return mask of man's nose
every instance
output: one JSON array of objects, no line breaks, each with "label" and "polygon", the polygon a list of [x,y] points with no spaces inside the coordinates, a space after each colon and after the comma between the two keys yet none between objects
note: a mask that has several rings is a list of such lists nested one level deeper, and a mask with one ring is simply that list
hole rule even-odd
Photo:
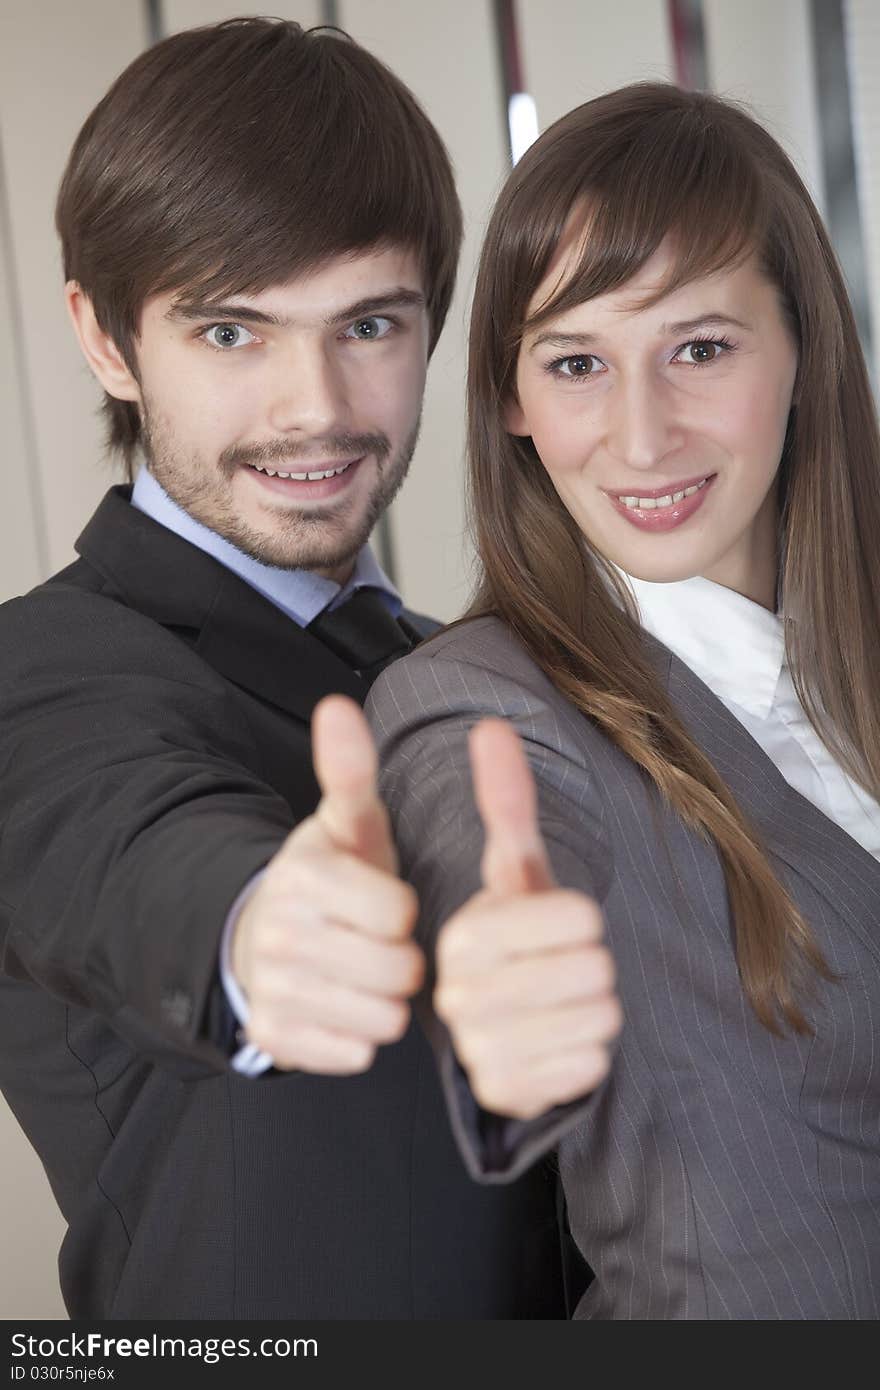
[{"label": "man's nose", "polygon": [[655,467],[681,446],[684,436],[668,386],[646,373],[629,377],[618,382],[609,402],[607,445],[609,453],[621,466],[634,471],[647,471]]},{"label": "man's nose", "polygon": [[350,426],[348,402],[343,375],[337,362],[322,343],[302,343],[286,349],[275,365],[269,409],[269,424],[280,434],[301,434],[309,437],[341,430]]}]

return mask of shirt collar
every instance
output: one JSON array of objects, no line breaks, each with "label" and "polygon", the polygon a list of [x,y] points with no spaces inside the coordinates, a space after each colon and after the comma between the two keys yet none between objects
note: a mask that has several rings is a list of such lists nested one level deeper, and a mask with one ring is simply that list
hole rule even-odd
[{"label": "shirt collar", "polygon": [[732,703],[758,717],[768,718],[784,663],[784,636],[781,618],[745,596],[700,576],[663,584],[638,579],[619,571],[633,592],[644,628],[670,649],[727,704]]},{"label": "shirt collar", "polygon": [[305,570],[288,570],[266,565],[246,555],[230,542],[200,523],[171,499],[145,465],[139,470],[133,486],[131,504],[154,520],[219,561],[301,626],[305,627],[326,609],[337,608],[358,588],[377,588],[393,617],[398,616],[403,606],[401,596],[382,569],[368,545],[364,546],[358,554],[352,574],[344,586]]}]

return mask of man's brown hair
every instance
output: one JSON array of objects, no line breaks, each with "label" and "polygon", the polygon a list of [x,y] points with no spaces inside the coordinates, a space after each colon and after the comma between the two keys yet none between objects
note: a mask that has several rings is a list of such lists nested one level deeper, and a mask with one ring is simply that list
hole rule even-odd
[{"label": "man's brown hair", "polygon": [[[121,74],[79,131],[62,180],[55,212],[66,280],[76,280],[92,302],[98,323],[112,338],[136,377],[135,351],[143,302],[156,293],[174,292],[181,302],[260,292],[340,255],[387,245],[410,247],[421,259],[434,348],[453,292],[461,235],[461,213],[448,154],[436,131],[408,89],[380,61],[338,30],[306,30],[292,21],[245,17],[176,34],[144,52]],[[136,405],[105,395],[109,448],[121,450],[129,479],[141,430]]]}]

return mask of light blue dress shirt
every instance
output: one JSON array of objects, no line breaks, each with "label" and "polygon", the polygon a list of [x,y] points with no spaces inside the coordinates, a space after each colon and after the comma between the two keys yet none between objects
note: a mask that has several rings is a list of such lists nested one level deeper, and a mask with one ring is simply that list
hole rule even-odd
[{"label": "light blue dress shirt", "polygon": [[[305,627],[324,611],[337,608],[358,589],[368,587],[377,589],[394,617],[398,616],[403,606],[401,597],[366,544],[359,552],[351,576],[343,586],[306,570],[286,570],[266,565],[248,556],[231,543],[199,522],[172,500],[150,472],[142,466],[135,480],[131,501],[134,506],[157,522],[210,555],[231,570],[299,625]],[[231,908],[225,924],[221,943],[220,974],[226,997],[238,1021],[246,1025],[249,1014],[247,1002],[232,972],[230,963],[232,930],[242,908],[262,876],[258,873],[244,887]],[[232,1059],[232,1068],[246,1075],[255,1076],[272,1066],[272,1058],[252,1044],[245,1044]]]}]

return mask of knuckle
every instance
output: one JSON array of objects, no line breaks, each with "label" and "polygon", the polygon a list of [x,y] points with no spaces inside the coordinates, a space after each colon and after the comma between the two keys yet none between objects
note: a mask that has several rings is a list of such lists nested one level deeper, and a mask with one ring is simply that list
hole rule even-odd
[{"label": "knuckle", "polygon": [[303,849],[288,857],[279,867],[280,870],[276,887],[284,896],[289,895],[299,900],[313,898],[325,891],[333,870],[330,853],[314,849]]},{"label": "knuckle", "polygon": [[425,979],[426,965],[424,954],[415,943],[406,943],[401,949],[400,962],[400,976],[402,989],[408,994],[415,993],[422,985]]},{"label": "knuckle", "polygon": [[249,1041],[272,1057],[274,1061],[282,1065],[294,1065],[291,1059],[292,1039],[275,1025],[259,1019],[255,1017],[247,1027],[247,1036]]},{"label": "knuckle", "polygon": [[410,1017],[410,1009],[408,1005],[395,1003],[389,1004],[386,1030],[384,1035],[387,1041],[396,1041],[403,1037],[409,1025]]},{"label": "knuckle", "polygon": [[369,1013],[362,1026],[364,1032],[371,1041],[378,1044],[393,1041],[400,1037],[405,1029],[408,1013],[406,1006],[398,1005],[396,1001],[386,1000],[377,1000],[370,1005]]},{"label": "knuckle", "polygon": [[508,1109],[507,1089],[496,1076],[483,1074],[475,1069],[471,1077],[471,1087],[475,1097],[483,1108],[491,1111],[504,1112]]},{"label": "knuckle", "polygon": [[297,1070],[309,1064],[295,1047],[287,1046],[282,1043],[274,1047],[264,1046],[264,1050],[271,1056],[273,1065],[279,1070]]},{"label": "knuckle", "polygon": [[504,1070],[492,1070],[477,1074],[472,1083],[474,1094],[483,1108],[489,1111],[525,1120],[533,1118],[543,1107],[535,1106],[533,1101],[524,1092],[521,1080],[517,1085],[517,1080]]},{"label": "knuckle", "polygon": [[268,1007],[276,1007],[297,1001],[306,991],[303,972],[295,966],[287,962],[280,964],[276,958],[265,958],[255,962],[252,973],[250,997],[252,1008],[262,1004]]},{"label": "knuckle", "polygon": [[583,894],[578,894],[577,910],[578,914],[578,920],[583,930],[592,938],[596,937],[602,930],[603,918],[601,910],[595,900]]},{"label": "knuckle", "polygon": [[372,1043],[365,1040],[354,1040],[348,1050],[348,1070],[352,1073],[366,1072],[372,1064],[376,1055],[376,1046]]},{"label": "knuckle", "polygon": [[412,885],[401,880],[393,880],[396,913],[402,925],[406,930],[410,930],[414,924],[418,913],[419,904],[418,895]]},{"label": "knuckle", "polygon": [[611,1064],[611,1055],[608,1047],[594,1046],[586,1050],[580,1060],[578,1089],[584,1091],[592,1090],[606,1077],[610,1070]]},{"label": "knuckle", "polygon": [[452,1024],[466,1018],[468,1014],[468,990],[464,984],[448,980],[443,980],[438,984],[434,994],[434,1007],[439,1016],[448,1023]]},{"label": "knuckle", "polygon": [[560,890],[559,908],[574,929],[591,936],[594,934],[600,911],[594,900],[579,890],[573,889]]},{"label": "knuckle", "polygon": [[459,1028],[456,1035],[457,1049],[461,1052],[463,1060],[485,1072],[498,1072],[503,1064],[499,1064],[496,1039],[483,1028],[476,1027],[472,1025]]},{"label": "knuckle", "polygon": [[441,982],[435,989],[433,996],[433,1007],[439,1018],[448,1024],[452,1024],[455,1019],[455,1006],[457,995],[455,987],[446,982]]},{"label": "knuckle", "polygon": [[614,1039],[620,1031],[623,1023],[623,1010],[616,996],[610,995],[592,1003],[586,1017],[587,1029],[583,1044],[586,1048],[607,1043]]},{"label": "knuckle", "polygon": [[454,967],[458,958],[470,948],[471,938],[471,925],[463,914],[459,914],[448,921],[439,934],[437,946],[438,962],[442,963],[449,970]]},{"label": "knuckle", "polygon": [[619,1035],[623,1028],[625,1019],[622,1003],[617,995],[612,995],[604,1002],[605,1016],[605,1037],[609,1041]]},{"label": "knuckle", "polygon": [[454,1024],[450,1024],[449,1029],[455,1053],[462,1066],[469,1071],[478,1064],[470,1043],[470,1039],[467,1032],[456,1028]]},{"label": "knuckle", "polygon": [[610,951],[604,944],[593,947],[588,958],[591,979],[595,986],[602,991],[611,991],[616,983],[617,973],[615,958]]}]

